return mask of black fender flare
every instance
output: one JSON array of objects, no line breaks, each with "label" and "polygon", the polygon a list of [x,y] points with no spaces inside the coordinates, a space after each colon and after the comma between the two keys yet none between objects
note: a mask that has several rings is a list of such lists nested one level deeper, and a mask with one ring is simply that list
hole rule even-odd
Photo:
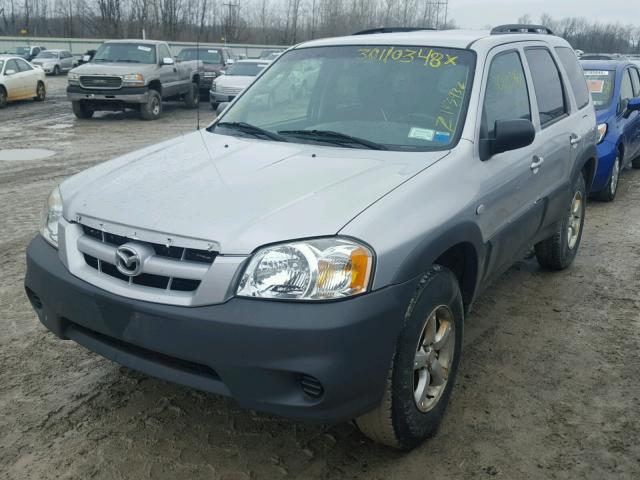
[{"label": "black fender flare", "polygon": [[589,192],[593,183],[597,169],[598,163],[598,159],[597,148],[595,144],[593,144],[583,150],[574,164],[571,174],[572,185],[578,177],[587,166],[587,175],[585,178],[586,190]]},{"label": "black fender flare", "polygon": [[465,258],[460,287],[466,307],[470,305],[475,297],[485,264],[486,249],[481,232],[477,224],[471,221],[466,221],[446,228],[434,235],[426,236],[404,259],[394,275],[393,283],[402,283],[422,275],[448,251],[454,247],[461,248]]}]

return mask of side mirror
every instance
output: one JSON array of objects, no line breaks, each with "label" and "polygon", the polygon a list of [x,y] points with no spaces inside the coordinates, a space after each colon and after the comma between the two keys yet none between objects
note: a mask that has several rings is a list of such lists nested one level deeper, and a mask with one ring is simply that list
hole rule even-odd
[{"label": "side mirror", "polygon": [[495,123],[493,138],[485,139],[480,139],[480,157],[482,161],[487,160],[493,156],[504,152],[516,150],[532,144],[536,134],[534,125],[530,120],[522,119],[514,120],[497,120]]},{"label": "side mirror", "polygon": [[174,59],[170,57],[164,57],[163,59],[162,57],[161,65],[174,65]]},{"label": "side mirror", "polygon": [[91,56],[89,55],[85,55],[82,57],[82,61],[85,62],[89,62],[91,60]]},{"label": "side mirror", "polygon": [[628,118],[633,111],[640,111],[640,97],[637,97],[630,100],[628,100],[628,102],[624,111],[624,118]]},{"label": "side mirror", "polygon": [[16,72],[16,71],[12,69],[9,69],[5,71],[5,75],[9,76],[15,74]]},{"label": "side mirror", "polygon": [[222,114],[226,109],[229,106],[230,102],[223,102],[219,104],[216,110],[216,113],[218,116]]}]

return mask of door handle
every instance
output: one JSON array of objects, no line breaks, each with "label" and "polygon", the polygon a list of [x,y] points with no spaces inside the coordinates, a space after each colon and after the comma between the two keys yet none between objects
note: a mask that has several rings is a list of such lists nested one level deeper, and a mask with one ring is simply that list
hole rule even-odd
[{"label": "door handle", "polygon": [[578,135],[574,134],[572,134],[570,138],[570,144],[573,146],[575,146],[579,144],[582,139],[582,137]]},{"label": "door handle", "polygon": [[535,173],[537,173],[538,169],[541,167],[544,162],[544,158],[537,155],[533,157],[533,160],[530,166],[530,169]]}]

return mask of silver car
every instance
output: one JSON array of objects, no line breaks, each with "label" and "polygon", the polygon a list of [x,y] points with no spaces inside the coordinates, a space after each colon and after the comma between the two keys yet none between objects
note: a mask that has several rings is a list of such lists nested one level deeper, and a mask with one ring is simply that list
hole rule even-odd
[{"label": "silver car", "polygon": [[43,69],[48,74],[57,75],[70,71],[75,65],[75,60],[72,54],[67,50],[44,50],[34,59],[33,59],[31,63]]},{"label": "silver car", "polygon": [[464,319],[478,293],[534,245],[539,264],[554,271],[568,268],[581,244],[587,194],[596,166],[596,122],[594,109],[577,57],[567,42],[540,26],[510,25],[485,32],[451,31],[380,32],[307,42],[287,50],[207,128],[112,160],[69,178],[50,194],[39,233],[27,250],[26,292],[41,322],[61,339],[69,339],[130,368],[206,391],[235,398],[241,406],[301,420],[326,423],[354,419],[365,435],[394,448],[411,449],[433,433],[442,419],[455,382],[463,341]]}]

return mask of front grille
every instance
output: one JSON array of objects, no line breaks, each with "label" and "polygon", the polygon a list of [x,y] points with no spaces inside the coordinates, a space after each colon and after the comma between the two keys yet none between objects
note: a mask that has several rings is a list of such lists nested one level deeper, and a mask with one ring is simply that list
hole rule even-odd
[{"label": "front grille", "polygon": [[112,89],[117,89],[121,88],[122,84],[122,78],[115,76],[80,76],[79,78],[81,86],[85,88]]},{"label": "front grille", "polygon": [[[81,248],[86,264],[101,273],[130,284],[156,289],[181,292],[194,292],[199,286],[202,280],[195,278],[184,278],[173,275],[162,275],[144,272],[135,276],[127,276],[120,272],[115,265],[115,249],[131,241],[151,247],[155,253],[152,258],[169,260],[169,269],[173,268],[179,271],[185,266],[193,266],[195,271],[192,276],[198,277],[204,266],[210,266],[215,260],[217,253],[211,251],[164,245],[150,242],[146,242],[106,232],[83,225],[83,230],[86,236],[91,238],[93,246],[89,251],[102,245],[107,245],[113,248],[113,260],[101,259],[87,250],[86,246]],[[110,259],[111,255],[105,256]]]},{"label": "front grille", "polygon": [[243,91],[243,88],[233,87],[217,87],[216,89],[216,93],[224,95],[237,95]]}]

